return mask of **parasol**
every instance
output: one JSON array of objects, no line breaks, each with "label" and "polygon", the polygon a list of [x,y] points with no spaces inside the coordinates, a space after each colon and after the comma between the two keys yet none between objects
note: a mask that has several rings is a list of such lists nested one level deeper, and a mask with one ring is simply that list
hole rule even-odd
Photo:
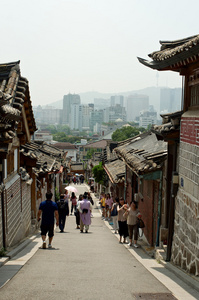
[{"label": "parasol", "polygon": [[79,193],[78,192],[78,191],[75,187],[71,186],[67,186],[66,188],[65,186],[65,189],[71,192]]}]

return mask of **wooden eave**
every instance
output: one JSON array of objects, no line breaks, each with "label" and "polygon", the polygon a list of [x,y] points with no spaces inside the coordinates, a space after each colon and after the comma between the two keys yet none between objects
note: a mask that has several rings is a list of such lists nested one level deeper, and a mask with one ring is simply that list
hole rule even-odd
[{"label": "wooden eave", "polygon": [[153,130],[152,130],[156,135],[158,140],[164,140],[165,142],[174,141],[179,142],[180,136],[180,130],[178,129],[179,130],[165,131],[160,132]]},{"label": "wooden eave", "polygon": [[167,70],[181,72],[185,69],[190,65],[198,61],[199,57],[199,35],[197,35],[186,39],[172,42],[161,42],[162,46],[160,51],[156,51],[150,54],[149,53],[149,57],[153,59],[151,61],[138,57],[139,62],[146,66],[156,70],[163,71]]}]

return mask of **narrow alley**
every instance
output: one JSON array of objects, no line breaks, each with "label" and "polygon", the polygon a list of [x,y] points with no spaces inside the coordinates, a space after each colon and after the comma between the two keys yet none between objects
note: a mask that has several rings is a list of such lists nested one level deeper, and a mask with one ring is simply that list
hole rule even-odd
[{"label": "narrow alley", "polygon": [[[59,228],[55,228],[55,233],[52,249],[41,249],[41,238],[38,236],[22,251],[0,268],[0,298],[6,300],[29,299],[79,299],[83,300],[116,299],[130,300],[135,299],[180,299],[184,300],[195,299],[199,299],[199,294],[188,286],[181,282],[178,278],[145,254],[141,248],[129,250],[127,245],[119,244],[118,239],[109,226],[101,218],[100,212],[97,207],[98,199],[94,198],[93,214],[92,223],[88,234],[80,234],[80,230],[76,229],[75,217],[74,215],[67,217],[65,229],[65,233],[60,233]],[[86,184],[76,186],[80,194],[89,189]],[[153,270],[154,274],[149,270]]]}]

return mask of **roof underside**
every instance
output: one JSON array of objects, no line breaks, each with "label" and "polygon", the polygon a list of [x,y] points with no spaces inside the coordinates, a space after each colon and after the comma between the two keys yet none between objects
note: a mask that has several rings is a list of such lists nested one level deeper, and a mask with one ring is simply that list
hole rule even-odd
[{"label": "roof underside", "polygon": [[171,70],[180,72],[181,69],[187,65],[198,60],[199,56],[199,35],[179,40],[173,41],[160,41],[161,49],[152,53],[148,55],[153,61],[149,61],[145,59],[138,57],[139,62],[150,68],[158,70]]},{"label": "roof underside", "polygon": [[36,129],[36,126],[32,109],[29,92],[28,80],[22,77],[20,73],[20,66],[19,68],[20,61],[4,64],[0,64],[0,141],[5,142],[12,140],[12,138],[16,136],[17,127],[22,118],[22,110],[24,106],[25,113],[28,118],[27,120],[30,132],[32,135]]}]

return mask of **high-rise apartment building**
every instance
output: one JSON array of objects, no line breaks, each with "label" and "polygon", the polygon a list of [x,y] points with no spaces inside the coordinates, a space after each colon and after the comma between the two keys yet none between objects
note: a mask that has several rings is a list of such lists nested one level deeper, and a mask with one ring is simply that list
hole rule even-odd
[{"label": "high-rise apartment building", "polygon": [[81,108],[83,107],[80,105],[72,104],[70,108],[69,125],[69,127],[73,130],[79,130],[80,122]]},{"label": "high-rise apartment building", "polygon": [[[94,125],[96,128],[96,124],[97,126],[99,123],[100,127],[103,121],[103,114],[104,116],[103,110],[93,110],[95,111],[91,111],[90,118],[90,130],[93,131],[94,129]],[[100,128],[99,131],[101,130]]]},{"label": "high-rise apartment building", "polygon": [[139,126],[140,127],[146,128],[149,126],[147,125],[152,125],[157,124],[157,112],[153,111],[142,111],[141,113],[140,111]]},{"label": "high-rise apartment building", "polygon": [[61,124],[62,116],[62,111],[61,109],[57,109],[51,106],[49,106],[41,107],[40,105],[37,107],[33,107],[34,114],[36,122],[38,125],[41,124]]},{"label": "high-rise apartment building", "polygon": [[139,117],[141,111],[146,110],[148,110],[149,106],[149,98],[147,95],[143,95],[135,94],[136,95],[131,95],[127,97],[127,121],[130,122],[137,120],[136,119],[136,117]]},{"label": "high-rise apartment building", "polygon": [[94,98],[94,106],[95,110],[100,110],[110,106],[110,99],[96,98]]},{"label": "high-rise apartment building", "polygon": [[116,96],[111,96],[110,101],[110,105],[112,106],[116,106],[118,103],[122,108],[124,105],[124,96],[120,95],[114,95]]},{"label": "high-rise apartment building", "polygon": [[80,122],[79,126],[79,130],[82,131],[89,130],[90,122],[90,116],[92,111],[94,111],[94,104],[89,104],[87,105],[81,105],[81,107],[80,112],[81,110],[80,118],[79,122]]},{"label": "high-rise apartment building", "polygon": [[160,112],[165,113],[169,113],[181,110],[181,106],[182,90],[181,88],[161,88],[160,93]]},{"label": "high-rise apartment building", "polygon": [[114,122],[118,119],[121,119],[122,121],[126,121],[127,119],[126,111],[124,107],[123,107],[119,104],[114,105],[116,106],[112,106],[104,109],[104,122],[108,123],[109,122]]},{"label": "high-rise apartment building", "polygon": [[71,110],[71,106],[74,105],[80,105],[81,103],[80,96],[77,94],[67,94],[69,95],[64,95],[63,100],[63,113],[62,124],[66,124],[69,125],[71,121],[70,120]]}]

